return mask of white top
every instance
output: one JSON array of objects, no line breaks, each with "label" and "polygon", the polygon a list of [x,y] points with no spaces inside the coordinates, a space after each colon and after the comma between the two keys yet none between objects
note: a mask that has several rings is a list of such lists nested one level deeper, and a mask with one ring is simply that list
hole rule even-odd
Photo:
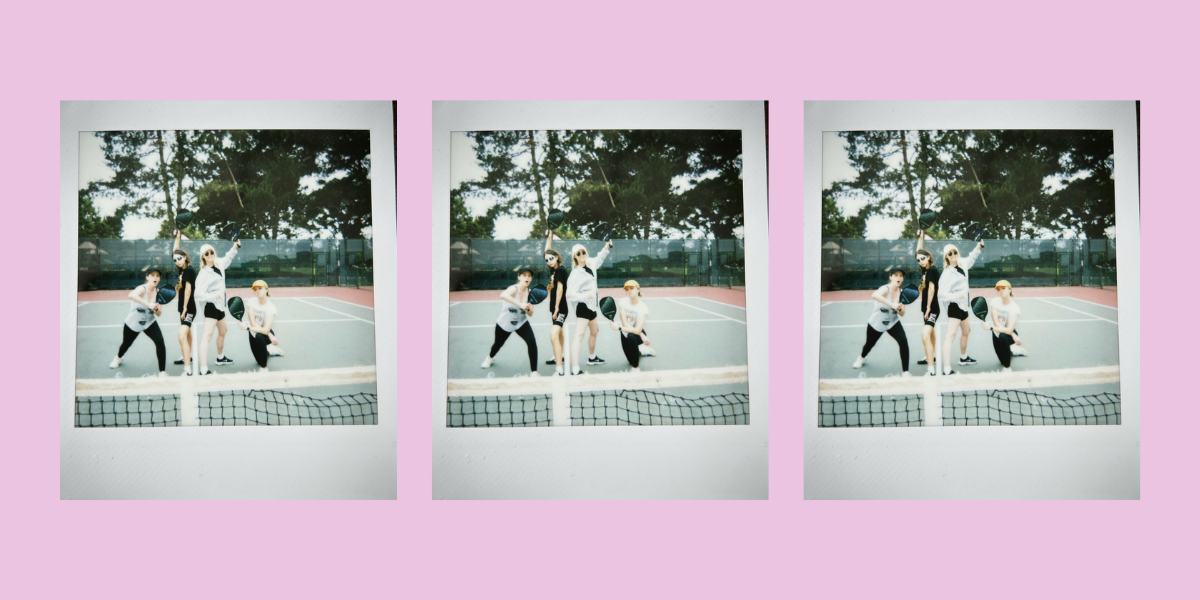
[{"label": "white top", "polygon": [[595,273],[601,267],[609,252],[607,243],[595,257],[589,257],[586,262],[587,267],[577,266],[571,269],[567,283],[566,296],[568,303],[583,303],[592,311],[598,311],[598,286]]},{"label": "white top", "polygon": [[[502,308],[496,323],[503,330],[510,333],[515,331],[527,322],[528,318],[527,314],[518,307],[504,300],[501,300]],[[518,285],[512,285],[504,292],[515,298],[518,302],[523,303],[528,302],[528,287],[523,295],[518,293]]]},{"label": "white top", "polygon": [[[644,299],[639,299],[638,303],[634,305],[629,298],[622,298],[616,301],[619,308],[618,314],[624,314],[624,320],[621,326],[628,329],[633,329],[637,327],[637,323],[639,316],[645,316],[648,320],[649,308]],[[622,331],[623,336],[632,334]],[[647,320],[642,320],[643,328]]]},{"label": "white top", "polygon": [[[125,325],[135,332],[141,333],[156,321],[156,316],[153,311],[149,308],[131,300],[130,303],[130,310],[125,320]],[[155,303],[156,296],[153,288],[143,285],[134,289],[140,292],[141,297],[152,305]]]},{"label": "white top", "polygon": [[[1000,297],[989,299],[989,309],[990,313],[995,315],[993,322],[1002,328],[1008,328],[1020,314],[1019,306],[1015,300],[1010,300],[1009,304],[1005,305]],[[993,335],[998,337],[999,334],[993,331]]]},{"label": "white top", "polygon": [[225,311],[226,272],[237,252],[236,244],[223,257],[219,257],[214,261],[219,273],[209,266],[198,268],[197,274],[195,296],[198,306],[199,314],[204,315],[202,303],[211,303],[220,310]]},{"label": "white top", "polygon": [[[877,331],[882,332],[886,331],[900,322],[900,316],[896,310],[882,303],[875,301],[872,306],[873,310],[868,321],[868,325]],[[876,291],[876,294],[881,294],[893,302],[899,302],[899,288],[895,292],[891,292],[888,285],[884,285]]]},{"label": "white top", "polygon": [[269,300],[264,304],[260,304],[257,298],[244,302],[246,316],[245,317],[252,326],[258,328],[264,328],[269,321],[277,314],[277,307]]},{"label": "white top", "polygon": [[937,294],[939,300],[944,303],[955,302],[965,309],[969,296],[969,285],[968,272],[980,255],[981,249],[977,246],[968,256],[959,255],[958,268],[947,265],[942,269]]}]

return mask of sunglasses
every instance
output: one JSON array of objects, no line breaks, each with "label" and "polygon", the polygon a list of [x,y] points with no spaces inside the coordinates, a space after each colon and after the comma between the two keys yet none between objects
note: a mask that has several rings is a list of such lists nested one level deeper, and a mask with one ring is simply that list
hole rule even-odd
[{"label": "sunglasses", "polygon": [[956,251],[949,251],[951,252],[947,253],[947,256],[951,256],[958,255],[958,252]]},{"label": "sunglasses", "polygon": [[186,258],[180,255],[178,255],[174,257],[174,261],[177,262],[184,260]]},{"label": "sunglasses", "polygon": [[204,253],[204,256],[210,256],[215,255],[215,251],[214,251],[211,250]]},{"label": "sunglasses", "polygon": [[576,252],[575,256],[583,256],[587,255],[587,254],[586,250],[581,250],[577,252]]},{"label": "sunglasses", "polygon": [[557,258],[552,256],[551,257],[547,257],[545,258],[546,262],[551,262],[555,260]]}]

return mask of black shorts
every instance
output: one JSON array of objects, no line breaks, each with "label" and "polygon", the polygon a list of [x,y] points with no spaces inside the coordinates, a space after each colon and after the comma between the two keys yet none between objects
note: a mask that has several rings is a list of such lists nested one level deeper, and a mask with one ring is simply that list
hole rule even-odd
[{"label": "black shorts", "polygon": [[937,321],[940,316],[940,304],[937,302],[935,300],[929,312],[929,317],[926,319],[924,319],[924,324],[930,326],[935,326]]},{"label": "black shorts", "polygon": [[969,320],[969,314],[961,308],[960,308],[956,302],[950,302],[947,307],[947,314],[949,318],[957,319],[961,321]]},{"label": "black shorts", "polygon": [[589,320],[594,320],[598,317],[597,313],[588,308],[585,303],[580,302],[575,305],[576,318],[583,318]]},{"label": "black shorts", "polygon": [[205,303],[204,314],[205,318],[210,318],[218,320],[223,320],[225,317],[225,312],[217,309],[213,303]]},{"label": "black shorts", "polygon": [[567,311],[563,310],[562,312],[557,313],[553,315],[553,325],[560,326],[560,327],[564,325],[567,317]]},{"label": "black shorts", "polygon": [[180,316],[180,324],[183,326],[191,327],[196,316],[196,312],[189,312]]}]

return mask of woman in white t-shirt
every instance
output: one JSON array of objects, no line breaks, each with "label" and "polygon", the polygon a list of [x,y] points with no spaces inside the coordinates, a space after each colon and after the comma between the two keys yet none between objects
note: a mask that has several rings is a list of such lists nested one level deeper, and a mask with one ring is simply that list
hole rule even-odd
[{"label": "woman in white t-shirt", "polygon": [[530,367],[530,377],[537,377],[537,343],[527,317],[532,315],[533,309],[528,300],[530,284],[532,280],[532,269],[525,267],[518,272],[518,283],[504,290],[500,295],[503,305],[494,329],[494,342],[487,357],[482,364],[482,368],[490,368],[496,355],[512,333],[516,332],[526,343]]},{"label": "woman in white t-shirt", "polygon": [[595,354],[595,350],[599,329],[598,318],[598,285],[596,273],[606,258],[613,244],[609,240],[595,258],[589,258],[586,248],[578,243],[572,249],[572,268],[567,281],[567,302],[576,319],[576,330],[573,336],[571,349],[572,375],[582,373],[579,367],[579,350],[585,331],[590,333],[588,344],[589,354],[588,365],[602,365],[606,362]]},{"label": "woman in white t-shirt", "polygon": [[993,347],[1000,362],[1005,372],[1010,372],[1014,346],[1020,343],[1015,331],[1020,314],[1020,309],[1014,298],[1011,286],[1007,280],[1001,280],[994,285],[999,297],[989,299],[989,319],[984,324],[985,329],[991,330]]},{"label": "woman in white t-shirt", "polygon": [[147,271],[144,284],[138,286],[127,295],[131,305],[123,326],[123,340],[116,356],[110,363],[110,369],[119,367],[125,354],[139,334],[143,333],[152,340],[155,345],[160,377],[165,377],[166,352],[165,343],[155,316],[161,315],[161,307],[157,302],[157,286],[161,279],[162,273],[156,266]]},{"label": "woman in white t-shirt", "polygon": [[196,372],[198,376],[209,374],[207,365],[208,347],[214,331],[218,331],[216,364],[221,365],[233,364],[233,361],[224,355],[224,343],[227,327],[224,321],[226,314],[226,273],[240,246],[240,241],[236,241],[224,257],[217,258],[215,248],[209,244],[205,244],[201,247],[200,266],[197,273],[195,297],[198,305],[199,314],[204,317],[204,328],[198,351],[199,367]]},{"label": "woman in white t-shirt", "polygon": [[967,257],[960,257],[957,247],[948,243],[943,249],[943,268],[939,278],[938,299],[946,308],[948,333],[943,342],[944,348],[941,362],[943,375],[955,374],[950,365],[951,347],[956,336],[961,333],[959,365],[974,365],[978,362],[967,354],[968,340],[970,334],[969,311],[970,307],[968,272],[980,255],[984,244],[981,240]]},{"label": "woman in white t-shirt", "polygon": [[897,342],[902,369],[901,377],[909,377],[909,350],[908,343],[901,319],[905,311],[905,305],[900,302],[900,290],[905,278],[905,270],[896,267],[889,274],[889,283],[879,288],[872,297],[878,304],[874,305],[866,329],[866,340],[859,356],[851,367],[857,369],[863,366],[866,357],[885,332]]},{"label": "woman in white t-shirt", "polygon": [[622,349],[634,372],[639,370],[639,363],[642,353],[641,347],[650,343],[645,327],[649,312],[649,308],[645,302],[641,300],[640,285],[634,280],[625,281],[624,287],[627,297],[617,301],[618,318],[610,323],[612,329],[620,332]]},{"label": "woman in white t-shirt", "polygon": [[278,346],[279,342],[273,331],[273,324],[277,315],[276,305],[269,299],[270,295],[267,283],[262,280],[257,280],[251,285],[256,299],[245,304],[245,314],[242,321],[237,322],[238,327],[244,331],[248,330],[249,342],[252,353],[262,372],[267,370],[268,359],[273,353],[268,350],[272,346]]}]

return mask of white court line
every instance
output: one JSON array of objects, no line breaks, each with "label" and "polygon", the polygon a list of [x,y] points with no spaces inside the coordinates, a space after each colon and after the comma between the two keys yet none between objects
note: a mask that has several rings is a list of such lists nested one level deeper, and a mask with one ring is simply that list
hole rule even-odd
[{"label": "white court line", "polygon": [[[680,323],[703,322],[721,322],[733,319],[724,318],[719,319],[661,319],[652,321],[655,325],[663,323]],[[495,322],[484,325],[451,325],[450,328],[491,328],[495,326]],[[530,323],[534,327],[548,327],[552,325],[551,323],[540,323]],[[646,325],[651,325],[650,321],[647,321]]]},{"label": "white court line", "polygon": [[[356,307],[369,310],[373,312],[374,311],[373,307],[366,306],[352,302],[343,300],[336,298],[328,296],[316,296],[313,298],[318,298],[331,300],[340,302]],[[300,299],[298,298],[282,298],[285,299]]]},{"label": "white court line", "polygon": [[827,302],[824,302],[819,306],[824,307],[834,303],[831,301]]},{"label": "white court line", "polygon": [[[131,301],[128,298],[119,300],[105,300],[85,301],[78,304],[78,306],[91,303],[127,303]],[[373,312],[374,308],[334,298],[322,296],[315,297],[337,301],[368,310]],[[275,302],[295,300],[304,302],[303,298],[290,297],[272,297],[271,300]],[[174,299],[167,304],[176,304]]]},{"label": "white court line", "polygon": [[373,325],[375,323],[349,314],[326,307],[298,298],[291,298],[293,299],[306,304],[319,308],[354,319],[363,321]]},{"label": "white court line", "polygon": [[[1045,320],[1019,320],[1017,324],[1022,325],[1036,323],[1058,323],[1081,322],[1090,322],[1104,320],[1106,319],[1093,318],[1091,319],[1067,319]],[[866,323],[854,325],[822,325],[821,328],[862,328]],[[923,326],[923,322],[919,322],[913,323],[910,322],[901,324],[905,327],[916,327]]]},{"label": "white court line", "polygon": [[453,307],[459,304],[461,302],[451,302],[449,305],[449,307]]},{"label": "white court line", "polygon": [[[363,321],[362,319],[349,318],[345,319],[315,319],[293,320],[278,320],[273,322],[274,324],[287,323],[305,323],[328,322],[342,322]],[[124,323],[112,325],[82,325],[77,327],[77,329],[94,328],[116,328],[123,327]],[[169,323],[161,324],[160,322],[160,327],[163,326],[169,327],[173,325],[178,326],[178,323]]]},{"label": "white court line", "polygon": [[77,306],[77,307],[81,307],[86,305],[90,303],[91,302],[86,301],[81,303],[80,302]]},{"label": "white court line", "polygon": [[1093,317],[1096,319],[1103,320],[1115,325],[1119,324],[1117,322],[1089,313],[1053,302],[1044,298],[1032,298],[1069,310]]},{"label": "white court line", "polygon": [[668,300],[687,307],[704,312],[715,315],[722,318],[738,322],[744,324],[745,326],[746,322],[711,311],[690,305],[673,298],[660,298],[663,300]]},{"label": "white court line", "polygon": [[1065,298],[1068,299],[1083,302],[1094,305],[1100,307],[1116,311],[1119,309],[1116,307],[1076,298]]},{"label": "white court line", "polygon": [[682,298],[693,298],[707,301],[731,307],[745,311],[747,307],[743,307],[723,302],[718,301],[703,297],[679,297]]}]

